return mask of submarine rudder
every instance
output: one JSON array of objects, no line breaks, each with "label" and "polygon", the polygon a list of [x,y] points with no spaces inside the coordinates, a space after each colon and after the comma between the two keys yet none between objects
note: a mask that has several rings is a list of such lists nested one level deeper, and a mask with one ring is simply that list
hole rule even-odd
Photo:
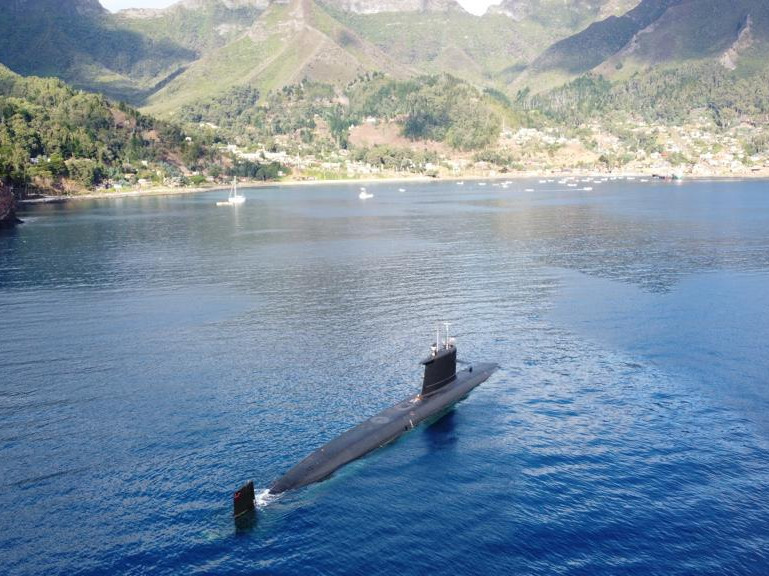
[{"label": "submarine rudder", "polygon": [[249,481],[233,494],[233,515],[237,528],[245,530],[251,527],[256,519],[255,496],[253,481]]}]

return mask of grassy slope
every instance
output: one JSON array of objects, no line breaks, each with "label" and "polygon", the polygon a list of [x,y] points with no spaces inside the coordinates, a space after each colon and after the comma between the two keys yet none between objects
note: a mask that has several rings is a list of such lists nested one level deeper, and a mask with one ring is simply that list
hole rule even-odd
[{"label": "grassy slope", "polygon": [[660,2],[650,2],[634,11],[635,18],[612,19],[594,25],[588,30],[551,47],[513,86],[515,90],[527,86],[539,91],[556,86],[590,70],[618,81],[624,81],[636,73],[654,68],[671,69],[698,64],[721,66],[718,59],[736,40],[749,14],[752,21],[752,44],[740,53],[738,70],[747,75],[763,70],[769,48],[769,5],[762,0],[698,0],[692,1],[671,2],[668,10],[659,10]]},{"label": "grassy slope", "polygon": [[518,23],[503,15],[490,15],[479,17],[460,12],[388,13],[361,15],[329,10],[334,16],[394,59],[424,73],[448,72],[480,83],[503,74],[512,69],[521,68],[536,56],[538,52],[560,36],[559,32],[530,21]]},{"label": "grassy slope", "polygon": [[179,5],[174,5],[149,17],[135,17],[128,13],[118,13],[113,17],[121,26],[148,37],[155,41],[170,41],[200,54],[204,54],[225,45],[239,36],[263,11],[250,6],[228,8],[217,0],[213,0],[192,10]]},{"label": "grassy slope", "polygon": [[146,111],[157,114],[170,113],[185,104],[215,96],[235,85],[246,83],[256,87],[264,94],[272,90],[307,79],[343,85],[366,71],[384,71],[397,77],[404,75],[404,69],[373,45],[362,39],[310,0],[293,0],[288,4],[273,4],[264,12],[250,29],[232,42],[205,55],[182,74],[149,99]]},{"label": "grassy slope", "polygon": [[165,39],[151,40],[133,30],[127,29],[110,14],[104,11],[78,12],[75,4],[53,2],[48,0],[38,0],[25,4],[15,4],[4,10],[0,22],[0,35],[3,39],[0,49],[0,61],[21,74],[41,76],[56,76],[80,88],[102,92],[113,97],[135,102],[141,99],[144,93],[174,70],[195,57],[193,52]]}]

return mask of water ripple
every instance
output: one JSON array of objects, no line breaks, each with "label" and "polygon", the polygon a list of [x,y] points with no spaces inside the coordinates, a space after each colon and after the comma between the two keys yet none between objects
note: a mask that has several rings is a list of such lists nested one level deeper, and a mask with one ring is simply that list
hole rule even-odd
[{"label": "water ripple", "polygon": [[[355,186],[247,190],[249,202],[236,212],[214,209],[215,193],[171,198],[103,201],[40,210],[12,235],[0,236],[0,311],[11,330],[0,332],[0,510],[0,550],[9,574],[293,574],[308,571],[321,574],[765,574],[769,547],[769,426],[764,427],[767,373],[765,283],[769,270],[767,196],[759,184],[704,184],[676,187],[608,183],[591,194],[543,189],[527,194],[516,188],[424,184],[409,186],[409,194],[374,184],[376,202],[361,206]],[[500,370],[443,418],[346,467],[327,481],[261,504],[259,522],[251,532],[235,533],[230,516],[230,492],[250,477],[261,491],[305,454],[364,418],[415,392],[421,376],[419,362],[440,320],[450,321],[464,360],[499,362]]]}]

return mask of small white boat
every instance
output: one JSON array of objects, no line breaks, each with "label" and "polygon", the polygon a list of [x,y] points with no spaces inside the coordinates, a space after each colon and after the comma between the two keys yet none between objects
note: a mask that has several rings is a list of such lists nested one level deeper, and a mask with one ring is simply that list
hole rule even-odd
[{"label": "small white boat", "polygon": [[406,189],[404,188],[399,188],[398,191],[402,193],[406,191]]},{"label": "small white boat", "polygon": [[244,203],[247,198],[243,195],[239,194],[237,188],[237,178],[235,177],[231,186],[228,198],[226,201],[219,201],[215,204],[218,206],[239,205]]},{"label": "small white boat", "polygon": [[361,186],[359,196],[358,194],[359,199],[365,200],[366,199],[372,198],[375,196],[371,193],[367,192],[366,188]]}]

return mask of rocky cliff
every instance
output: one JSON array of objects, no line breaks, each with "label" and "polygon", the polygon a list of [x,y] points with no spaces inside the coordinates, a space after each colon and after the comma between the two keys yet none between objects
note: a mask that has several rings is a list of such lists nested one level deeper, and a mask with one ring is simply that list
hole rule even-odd
[{"label": "rocky cliff", "polygon": [[4,0],[4,9],[11,12],[36,13],[49,10],[66,13],[82,17],[85,16],[104,15],[108,11],[100,4],[99,0],[69,0],[65,2],[58,0]]},{"label": "rocky cliff", "polygon": [[346,12],[350,12],[358,14],[374,14],[392,12],[434,12],[465,11],[455,0],[322,0],[323,3]]},{"label": "rocky cliff", "polygon": [[11,227],[20,222],[15,214],[15,199],[10,189],[0,185],[0,228]]},{"label": "rocky cliff", "polygon": [[488,7],[489,14],[502,14],[518,22],[528,19],[548,23],[555,21],[558,25],[567,26],[578,29],[594,21],[601,20],[611,16],[620,16],[638,5],[641,0],[572,0],[568,2],[561,0],[503,0],[498,4]]}]

